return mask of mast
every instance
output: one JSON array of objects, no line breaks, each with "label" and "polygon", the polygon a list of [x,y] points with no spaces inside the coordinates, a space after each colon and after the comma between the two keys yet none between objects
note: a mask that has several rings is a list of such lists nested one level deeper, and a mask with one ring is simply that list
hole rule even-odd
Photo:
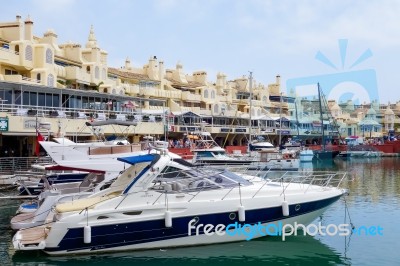
[{"label": "mast", "polygon": [[298,139],[300,139],[299,128],[298,112],[297,109],[297,101],[296,97],[294,101],[295,107],[296,123],[297,131],[297,135]]},{"label": "mast", "polygon": [[321,95],[321,91],[319,83],[317,83],[318,89],[318,97],[319,101],[320,115],[321,126],[322,134],[322,143],[323,147],[322,145],[324,151],[325,151],[325,147],[324,132],[323,115],[321,99],[322,98]]},{"label": "mast", "polygon": [[252,73],[250,70],[249,81],[249,93],[250,91],[249,98],[249,139],[248,143],[249,149],[252,139],[252,96]]},{"label": "mast", "polygon": [[281,137],[282,131],[282,92],[280,92],[280,111],[279,126],[280,127],[279,132],[279,139],[278,146],[279,144],[279,148],[280,150],[282,145],[281,141],[282,135]]}]

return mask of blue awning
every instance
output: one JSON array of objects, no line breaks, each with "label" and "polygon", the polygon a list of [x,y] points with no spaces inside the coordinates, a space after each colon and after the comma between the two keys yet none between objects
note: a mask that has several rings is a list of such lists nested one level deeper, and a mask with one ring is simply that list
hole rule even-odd
[{"label": "blue awning", "polygon": [[117,160],[133,165],[137,163],[148,162],[150,162],[154,160],[155,156],[154,154],[148,154],[144,155],[140,155],[127,157],[117,158]]}]

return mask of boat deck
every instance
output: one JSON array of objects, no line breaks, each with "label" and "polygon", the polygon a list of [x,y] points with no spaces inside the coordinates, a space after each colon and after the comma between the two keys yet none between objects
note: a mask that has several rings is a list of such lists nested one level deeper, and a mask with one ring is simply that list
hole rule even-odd
[{"label": "boat deck", "polygon": [[20,244],[25,245],[31,245],[40,243],[40,242],[45,240],[49,231],[49,229],[45,226],[40,226],[36,227],[22,230],[18,231],[20,232],[21,241],[20,239]]},{"label": "boat deck", "polygon": [[11,223],[19,223],[21,222],[28,223],[33,220],[34,216],[35,218],[35,213],[33,212],[29,212],[31,213],[21,213],[15,216],[11,219]]}]

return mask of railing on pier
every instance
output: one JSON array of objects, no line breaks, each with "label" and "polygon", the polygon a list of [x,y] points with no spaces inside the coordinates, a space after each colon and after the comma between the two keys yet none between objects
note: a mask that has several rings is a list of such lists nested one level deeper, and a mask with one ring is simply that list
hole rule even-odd
[{"label": "railing on pier", "polygon": [[52,163],[52,159],[49,157],[3,157],[1,158],[0,159],[0,175],[10,175],[23,171],[27,171],[31,170],[31,166],[34,164],[41,164]]}]

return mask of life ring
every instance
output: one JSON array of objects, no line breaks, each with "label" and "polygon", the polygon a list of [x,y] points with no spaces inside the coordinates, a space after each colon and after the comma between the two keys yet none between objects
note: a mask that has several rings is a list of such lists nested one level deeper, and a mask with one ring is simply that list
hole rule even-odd
[{"label": "life ring", "polygon": [[289,159],[289,154],[283,154],[283,159]]}]

